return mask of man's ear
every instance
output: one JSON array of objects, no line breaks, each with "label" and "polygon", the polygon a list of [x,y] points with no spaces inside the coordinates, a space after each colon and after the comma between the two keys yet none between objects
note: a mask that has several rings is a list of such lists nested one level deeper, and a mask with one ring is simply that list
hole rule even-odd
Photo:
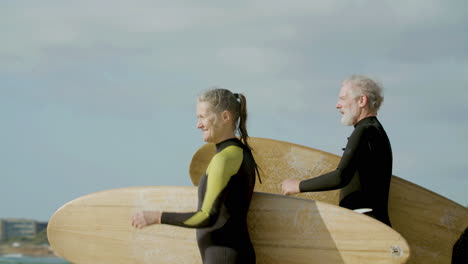
[{"label": "man's ear", "polygon": [[365,95],[361,95],[358,102],[360,107],[365,107],[367,105],[368,101],[368,97]]}]

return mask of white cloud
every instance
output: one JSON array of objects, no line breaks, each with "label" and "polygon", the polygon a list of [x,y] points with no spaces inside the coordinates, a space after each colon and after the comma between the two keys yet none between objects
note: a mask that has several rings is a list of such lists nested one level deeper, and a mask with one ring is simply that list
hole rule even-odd
[{"label": "white cloud", "polygon": [[[440,24],[439,32],[452,28],[448,14],[456,8],[435,0],[428,4],[418,4],[395,1],[376,2],[364,1],[345,3],[338,1],[269,1],[259,0],[242,2],[225,6],[213,3],[195,3],[187,1],[177,1],[163,4],[151,1],[139,1],[131,3],[124,1],[100,2],[90,1],[31,4],[3,9],[5,20],[10,22],[0,26],[6,33],[7,41],[0,44],[0,70],[7,73],[35,75],[44,96],[89,102],[86,104],[126,106],[125,102],[133,102],[140,107],[153,105],[161,92],[174,99],[176,91],[164,88],[199,89],[211,85],[231,86],[235,89],[251,90],[254,97],[262,98],[266,95],[272,95],[266,108],[302,111],[312,108],[305,98],[316,97],[317,90],[334,89],[323,94],[335,96],[341,79],[351,73],[377,74],[383,77],[385,83],[404,85],[425,74],[432,63],[439,65],[441,59],[459,60],[464,56],[463,39],[459,39],[458,49],[448,49],[450,41],[433,44],[439,37],[431,35],[431,27]],[[466,62],[462,58],[456,75],[463,74],[462,65]],[[466,19],[458,14],[454,21]],[[193,86],[188,85],[183,79],[193,81]],[[46,85],[48,78],[55,79]],[[293,105],[284,102],[296,101]],[[443,51],[434,55],[433,51]]]},{"label": "white cloud", "polygon": [[216,56],[222,64],[226,65],[236,72],[245,72],[249,74],[276,73],[280,72],[291,63],[287,55],[281,53],[281,51],[262,47],[238,47],[222,47],[216,51]]}]

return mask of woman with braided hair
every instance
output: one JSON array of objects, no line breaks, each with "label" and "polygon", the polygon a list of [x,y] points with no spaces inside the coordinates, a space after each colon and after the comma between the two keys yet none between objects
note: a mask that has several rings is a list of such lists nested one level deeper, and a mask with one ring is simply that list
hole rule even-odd
[{"label": "woman with braided hair", "polygon": [[[197,110],[197,128],[202,130],[203,141],[216,144],[216,152],[200,181],[198,189],[198,208],[196,212],[173,212],[145,211],[135,214],[132,219],[132,227],[141,228],[153,224],[167,224],[190,228],[197,228],[197,240],[201,255],[204,264],[220,263],[245,264],[256,263],[255,254],[248,231],[246,218],[252,196],[255,183],[255,176],[259,172],[248,142],[248,135],[246,127],[247,116],[246,99],[244,95],[233,93],[227,89],[215,88],[204,92],[198,97]],[[239,138],[235,136],[237,131]]]}]

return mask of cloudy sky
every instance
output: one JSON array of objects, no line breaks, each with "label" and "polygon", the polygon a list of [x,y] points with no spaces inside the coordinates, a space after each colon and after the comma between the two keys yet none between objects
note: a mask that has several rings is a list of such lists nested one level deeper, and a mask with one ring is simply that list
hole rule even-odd
[{"label": "cloudy sky", "polygon": [[341,80],[352,74],[366,74],[383,83],[386,99],[378,115],[391,140],[394,154],[394,174],[438,193],[463,205],[468,205],[468,117],[468,8],[465,1],[422,0],[352,1],[325,0],[305,1],[164,1],[137,0],[27,1],[18,0],[0,2],[0,121],[0,217],[22,217],[46,221],[62,204],[87,193],[113,188],[150,185],[191,185],[188,169],[192,155],[203,143],[196,127],[195,107],[197,94],[208,87],[221,86],[247,95],[249,110],[249,132],[251,136],[272,138],[301,144],[340,155],[352,128],[341,125],[335,106]]}]

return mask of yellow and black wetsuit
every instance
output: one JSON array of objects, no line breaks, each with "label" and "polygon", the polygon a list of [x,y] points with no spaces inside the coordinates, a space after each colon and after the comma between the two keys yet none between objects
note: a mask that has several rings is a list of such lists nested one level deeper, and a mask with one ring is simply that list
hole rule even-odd
[{"label": "yellow and black wetsuit", "polygon": [[161,223],[191,228],[197,228],[197,241],[204,264],[219,263],[241,263],[246,264],[255,263],[255,254],[248,231],[246,219],[253,192],[255,181],[256,164],[250,150],[236,138],[231,138],[216,145],[216,154],[212,159],[206,171],[202,177],[198,189],[199,202],[197,212],[184,213],[168,212],[162,212]]}]

